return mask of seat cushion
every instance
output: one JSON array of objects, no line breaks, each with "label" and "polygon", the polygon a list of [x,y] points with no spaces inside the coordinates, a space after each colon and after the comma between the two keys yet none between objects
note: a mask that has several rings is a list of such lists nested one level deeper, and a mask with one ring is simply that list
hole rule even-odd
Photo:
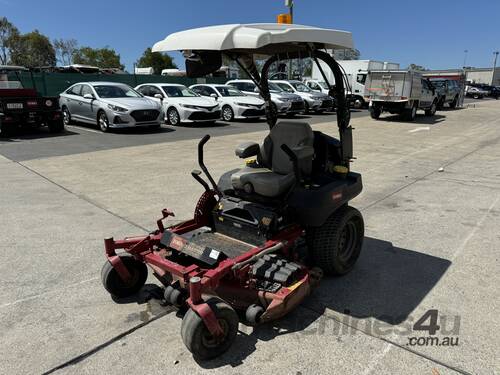
[{"label": "seat cushion", "polygon": [[293,173],[283,175],[275,173],[267,168],[262,168],[250,167],[246,167],[241,169],[231,175],[231,183],[235,189],[244,190],[245,184],[249,183],[253,187],[253,191],[258,194],[267,197],[276,197],[286,192],[292,185],[294,183],[295,177]]}]

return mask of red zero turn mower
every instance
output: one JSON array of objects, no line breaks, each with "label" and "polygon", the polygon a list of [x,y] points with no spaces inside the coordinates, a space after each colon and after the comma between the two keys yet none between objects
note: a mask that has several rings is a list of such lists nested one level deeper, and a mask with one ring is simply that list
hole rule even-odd
[{"label": "red zero turn mower", "polygon": [[[204,165],[203,148],[210,137],[206,135],[198,145],[200,171],[195,170],[190,174],[206,189],[196,204],[193,219],[165,228],[163,221],[174,213],[164,208],[157,230],[146,236],[116,240],[109,238],[104,241],[107,260],[102,271],[104,287],[115,297],[127,297],[139,291],[146,281],[148,266],[164,287],[164,299],[174,305],[188,308],[182,322],[181,336],[186,346],[198,360],[219,356],[229,348],[237,334],[240,311],[248,323],[255,324],[280,318],[297,306],[309,293],[322,274],[343,275],[351,270],[360,254],[364,233],[364,224],[361,214],[347,203],[362,191],[361,175],[350,171],[352,155],[352,134],[344,86],[345,79],[337,62],[321,48],[352,48],[351,34],[346,32],[294,25],[272,24],[250,24],[207,27],[173,34],[155,45],[153,51],[182,50],[186,59],[187,74],[191,77],[201,77],[220,69],[223,54],[237,62],[259,87],[262,96],[266,101],[266,116],[271,130],[261,145],[250,142],[239,145],[235,152],[238,157],[248,159],[244,168],[224,173],[217,185]],[[338,139],[311,129],[308,123],[277,121],[268,87],[268,70],[274,62],[297,58],[313,58],[328,83],[318,59],[324,61],[334,74],[335,86],[329,85],[331,94],[337,101]],[[255,55],[268,57],[259,75],[254,62]],[[209,182],[202,179],[202,171]]]}]

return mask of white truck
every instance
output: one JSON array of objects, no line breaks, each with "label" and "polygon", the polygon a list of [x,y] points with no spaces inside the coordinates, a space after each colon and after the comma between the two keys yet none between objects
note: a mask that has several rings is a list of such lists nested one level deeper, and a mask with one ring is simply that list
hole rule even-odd
[{"label": "white truck", "polygon": [[431,116],[435,114],[438,103],[438,94],[428,79],[424,78],[420,72],[412,70],[377,70],[368,72],[365,86],[366,92],[365,99],[369,101],[370,114],[372,118],[379,119],[380,115],[385,111],[394,114],[399,114],[411,122],[415,119],[417,110],[421,109],[425,111],[426,115]]},{"label": "white truck", "polygon": [[[397,63],[385,62],[373,60],[340,60],[338,62],[345,72],[347,77],[348,82],[351,89],[345,94],[349,95],[349,99],[353,102],[354,106],[358,108],[367,107],[368,103],[366,102],[364,97],[365,93],[365,83],[368,71],[371,70],[390,70],[399,69],[400,65]],[[313,63],[312,78],[313,79],[305,81],[311,89],[314,89],[310,86],[320,86],[325,81],[318,67]],[[327,78],[330,83],[334,84],[334,80],[333,75],[329,69],[325,65],[320,62],[324,72],[329,72]]]}]

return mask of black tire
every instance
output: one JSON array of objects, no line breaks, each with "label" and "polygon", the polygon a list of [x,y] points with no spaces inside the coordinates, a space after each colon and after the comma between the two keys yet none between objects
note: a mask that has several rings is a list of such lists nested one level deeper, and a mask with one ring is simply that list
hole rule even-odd
[{"label": "black tire", "polygon": [[168,123],[173,126],[177,126],[181,124],[180,116],[177,110],[173,107],[172,107],[168,109],[167,114]]},{"label": "black tire", "polygon": [[452,102],[449,103],[449,107],[452,109],[455,109],[457,107],[458,101],[458,96],[455,96]]},{"label": "black tire", "polygon": [[377,107],[373,106],[371,107],[370,108],[370,114],[371,118],[378,120],[380,117],[381,113],[381,109]]},{"label": "black tire", "polygon": [[169,298],[168,302],[177,307],[182,307],[185,303],[187,295],[181,290],[177,288],[173,288],[173,290],[171,290],[169,294]]},{"label": "black tire", "polygon": [[434,101],[429,109],[425,110],[425,115],[428,116],[434,116],[437,110],[437,105],[435,101]]},{"label": "black tire", "polygon": [[444,106],[445,101],[445,97],[441,97],[441,99],[440,97],[437,103],[437,108],[438,110],[442,110]]},{"label": "black tire", "polygon": [[322,226],[309,228],[307,231],[307,240],[313,264],[322,269],[325,274],[336,275],[343,275],[351,271],[360,254],[364,236],[364,222],[361,213],[355,208],[348,206],[344,206],[332,214]]},{"label": "black tire", "polygon": [[109,127],[109,120],[105,112],[101,110],[101,111],[98,112],[97,121],[97,125],[101,131],[105,133],[108,132],[109,132],[110,128]]},{"label": "black tire", "polygon": [[480,95],[476,94],[474,94],[472,95],[473,99],[480,99],[481,98]]},{"label": "black tire", "polygon": [[217,357],[229,349],[237,335],[239,319],[237,314],[233,308],[218,298],[210,298],[207,303],[213,311],[224,331],[224,335],[220,340],[215,340],[206,327],[203,321],[194,310],[189,309],[183,319],[181,329],[181,334],[184,344],[193,355],[197,359],[205,360]]},{"label": "black tire", "polygon": [[409,109],[405,110],[404,116],[407,121],[414,121],[416,117],[417,107],[417,103],[414,103],[411,109]]},{"label": "black tire", "polygon": [[63,119],[58,119],[60,120],[51,121],[47,123],[48,128],[50,133],[59,133],[64,131],[65,125]]},{"label": "black tire", "polygon": [[67,126],[72,124],[71,114],[69,110],[66,106],[63,106],[62,111],[64,125]]},{"label": "black tire", "polygon": [[222,120],[229,122],[234,120],[234,112],[230,106],[228,105],[224,105],[221,110],[221,114]]},{"label": "black tire", "polygon": [[109,261],[106,261],[101,271],[101,278],[104,288],[112,295],[119,298],[124,298],[136,294],[142,287],[146,281],[148,273],[147,266],[143,263],[137,260],[132,256],[128,254],[119,254],[120,258],[131,275],[131,280],[127,283],[124,282]]}]

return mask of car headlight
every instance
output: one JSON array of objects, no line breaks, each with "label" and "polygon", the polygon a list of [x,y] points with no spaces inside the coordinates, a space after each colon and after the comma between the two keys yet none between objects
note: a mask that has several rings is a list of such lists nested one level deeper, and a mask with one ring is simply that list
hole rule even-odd
[{"label": "car headlight", "polygon": [[252,105],[245,103],[235,102],[234,104],[239,106],[246,107],[252,107]]},{"label": "car headlight", "polygon": [[128,109],[118,106],[110,104],[108,104],[108,108],[116,112],[126,112]]},{"label": "car headlight", "polygon": [[51,107],[53,105],[53,101],[49,99],[48,98],[45,102],[45,104],[47,107]]},{"label": "car headlight", "polygon": [[282,102],[290,102],[294,100],[295,99],[289,98],[279,98],[278,100]]}]

